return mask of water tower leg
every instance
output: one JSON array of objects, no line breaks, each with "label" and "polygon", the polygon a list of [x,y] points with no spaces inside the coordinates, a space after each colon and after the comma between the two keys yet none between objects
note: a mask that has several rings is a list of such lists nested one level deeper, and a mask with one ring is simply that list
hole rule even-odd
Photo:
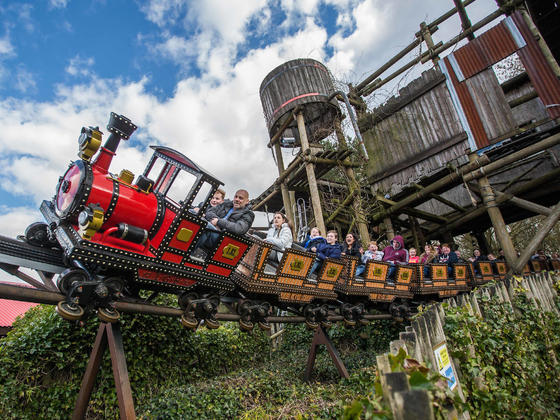
[{"label": "water tower leg", "polygon": [[[287,216],[290,221],[295,222],[293,211],[293,204],[290,199],[289,193],[287,187],[285,180],[281,182],[280,187],[286,216]],[[277,162],[278,166],[279,176],[282,176],[285,170],[281,148],[279,143],[277,141],[274,146],[275,148]]]},{"label": "water tower leg", "polygon": [[[316,223],[317,226],[323,234],[326,234],[326,229],[323,216],[319,193],[315,174],[314,165],[312,162],[307,161],[305,164],[309,185],[310,194]],[[304,155],[308,149],[309,151],[309,142],[308,142],[303,113],[299,112],[296,116],[301,145],[301,151]]]}]

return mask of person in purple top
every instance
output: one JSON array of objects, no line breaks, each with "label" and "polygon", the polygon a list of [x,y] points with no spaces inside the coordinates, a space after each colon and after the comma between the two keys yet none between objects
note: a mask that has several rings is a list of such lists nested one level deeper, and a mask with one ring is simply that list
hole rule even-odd
[{"label": "person in purple top", "polygon": [[391,267],[389,269],[387,277],[388,279],[392,279],[396,270],[395,263],[403,264],[407,264],[407,253],[404,247],[404,241],[401,235],[396,235],[391,241],[389,246],[385,247],[383,251],[384,254],[383,261],[391,263]]}]

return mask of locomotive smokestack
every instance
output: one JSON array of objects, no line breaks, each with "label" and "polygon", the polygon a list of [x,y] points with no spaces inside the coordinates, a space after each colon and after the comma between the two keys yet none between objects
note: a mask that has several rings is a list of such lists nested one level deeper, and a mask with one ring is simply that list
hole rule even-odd
[{"label": "locomotive smokestack", "polygon": [[108,138],[104,146],[102,146],[100,151],[93,164],[95,167],[103,173],[107,173],[112,159],[115,154],[121,139],[128,140],[132,134],[138,127],[132,123],[131,120],[122,115],[111,112],[110,116],[110,120],[107,126],[107,128],[111,134]]}]

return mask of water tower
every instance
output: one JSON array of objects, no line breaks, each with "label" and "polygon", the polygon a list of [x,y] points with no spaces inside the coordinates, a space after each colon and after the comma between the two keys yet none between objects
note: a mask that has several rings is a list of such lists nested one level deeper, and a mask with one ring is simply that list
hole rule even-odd
[{"label": "water tower", "polygon": [[[324,65],[314,59],[295,59],[278,66],[267,75],[260,86],[260,96],[271,140],[268,147],[274,147],[278,164],[280,180],[285,179],[283,175],[285,170],[280,147],[301,147],[301,156],[309,156],[314,153],[310,148],[309,138],[314,145],[334,131],[334,122],[341,114],[335,95],[335,90],[330,72]],[[315,174],[314,163],[304,159],[314,215],[317,226],[325,234],[325,228]],[[282,198],[287,215],[293,222],[292,204],[286,182],[281,182]]]}]

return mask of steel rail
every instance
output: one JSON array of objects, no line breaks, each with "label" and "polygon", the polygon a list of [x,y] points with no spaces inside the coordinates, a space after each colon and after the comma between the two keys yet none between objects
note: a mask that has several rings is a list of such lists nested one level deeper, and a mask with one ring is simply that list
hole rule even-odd
[{"label": "steel rail", "polygon": [[[3,284],[0,284],[0,298],[44,304],[55,305],[66,298],[63,294],[55,292]],[[179,317],[184,314],[184,311],[178,308],[142,303],[118,301],[114,303],[114,307],[121,312],[126,313],[136,313],[149,315]],[[266,318],[267,321],[273,323],[300,323],[305,322],[306,318],[302,316],[271,316]],[[222,321],[237,321],[241,318],[238,314],[223,313],[217,313],[216,319]],[[373,320],[392,319],[391,314],[380,314],[372,315],[368,314],[363,317],[368,320]],[[342,321],[345,317],[338,315],[327,317],[331,321]]]}]

